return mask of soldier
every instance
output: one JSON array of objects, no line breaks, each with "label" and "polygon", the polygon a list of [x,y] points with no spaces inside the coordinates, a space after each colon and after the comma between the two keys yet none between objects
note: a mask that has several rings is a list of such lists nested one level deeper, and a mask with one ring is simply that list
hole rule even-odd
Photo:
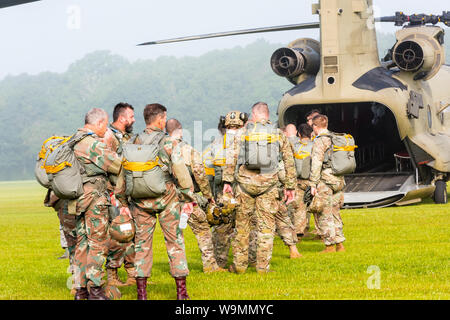
[{"label": "soldier", "polygon": [[[168,119],[166,126],[166,131],[170,137],[177,141],[181,148],[181,153],[187,167],[193,179],[195,193],[201,191],[202,195],[196,194],[197,197],[202,197],[209,203],[214,203],[214,199],[211,190],[209,182],[204,169],[200,153],[191,146],[182,140],[183,136],[182,125],[177,119]],[[205,213],[199,205],[194,207],[194,211],[189,218],[188,223],[196,237],[201,254],[203,268],[203,272],[208,273],[226,271],[218,266],[214,254],[214,249],[210,227]],[[198,204],[204,201],[197,201]]]},{"label": "soldier", "polygon": [[318,205],[316,206],[324,208],[318,214],[318,219],[317,223],[324,242],[326,247],[323,253],[341,251],[345,250],[343,244],[345,240],[343,232],[343,223],[340,214],[340,209],[343,204],[343,189],[345,185],[345,181],[343,176],[337,176],[333,175],[328,155],[332,150],[332,144],[328,129],[328,118],[324,115],[318,115],[313,118],[313,129],[316,136],[312,149],[311,162],[311,170],[310,181],[312,185],[311,190],[311,194],[318,199],[313,199]]},{"label": "soldier", "polygon": [[[218,129],[221,135],[214,140],[208,151],[204,153],[204,157],[205,161],[209,161],[214,169],[213,181],[212,186],[214,196],[217,204],[224,204],[223,193],[223,188],[224,184],[223,177],[223,169],[228,158],[228,150],[235,138],[239,140],[244,131],[243,128],[248,118],[246,114],[238,111],[229,111],[225,117],[221,117],[219,122]],[[234,235],[234,218],[235,210],[229,214],[230,218],[226,221],[221,221],[219,224],[212,227],[212,231],[215,255],[219,267],[223,268],[227,268],[228,256],[232,239]]]},{"label": "soldier", "polygon": [[[316,109],[313,109],[313,110],[309,112],[306,116],[306,121],[308,122],[306,122],[311,128],[312,130],[312,126],[313,122],[312,121],[315,116],[320,115],[320,111]],[[314,136],[314,133],[313,134]]]},{"label": "soldier", "polygon": [[[136,282],[137,286],[137,296],[139,300],[147,300],[146,288],[148,279],[151,275],[153,260],[152,242],[158,214],[161,228],[163,232],[169,260],[170,272],[176,283],[178,300],[189,299],[186,287],[186,277],[189,273],[186,257],[183,233],[179,227],[181,212],[192,213],[195,199],[193,192],[192,180],[182,158],[179,143],[164,133],[167,116],[167,110],[162,104],[148,104],[144,109],[144,117],[146,128],[143,134],[139,134],[134,143],[142,144],[144,137],[147,141],[154,140],[158,147],[158,165],[163,168],[164,181],[159,181],[165,184],[165,190],[163,194],[155,198],[143,198],[135,199],[131,197],[133,216],[136,222],[135,251]],[[124,178],[122,174],[117,189],[117,198],[123,205],[128,206],[128,200],[125,194]]]},{"label": "soldier", "polygon": [[[135,277],[134,258],[135,254],[133,241],[126,243],[121,243],[111,237],[108,243],[109,250],[107,257],[106,265],[108,284],[115,286],[127,286],[136,284]],[[122,145],[131,139],[132,135],[133,125],[135,121],[134,114],[134,108],[129,104],[120,102],[114,107],[113,114],[113,123],[110,124],[105,136],[105,142],[110,149],[116,152],[122,158]],[[108,193],[114,197],[113,193],[117,180],[117,176],[109,174]],[[124,283],[119,279],[117,271],[123,263],[127,274],[127,281]]]},{"label": "soldier", "polygon": [[[75,284],[76,290],[75,299],[108,300],[102,287],[103,267],[107,255],[108,229],[108,208],[110,204],[107,195],[107,173],[119,174],[121,167],[121,159],[103,143],[98,140],[104,137],[108,124],[108,115],[103,109],[93,108],[85,115],[85,126],[77,131],[73,138],[83,137],[74,147],[74,153],[82,168],[83,184],[83,194],[75,202],[69,201],[69,213],[74,202],[76,206],[76,227],[77,241],[74,258],[75,272]],[[90,288],[88,293],[88,284]]]},{"label": "soldier", "polygon": [[252,106],[252,122],[248,125],[241,141],[234,140],[233,146],[230,150],[230,163],[226,165],[223,175],[224,185],[223,192],[233,194],[232,184],[237,180],[236,193],[239,206],[236,212],[236,234],[232,242],[233,256],[233,264],[229,267],[230,272],[244,273],[248,266],[248,253],[251,214],[256,214],[257,245],[256,269],[258,273],[269,273],[275,227],[275,216],[279,209],[279,180],[278,176],[279,166],[279,157],[281,152],[286,174],[284,197],[287,205],[294,200],[295,192],[295,169],[291,147],[284,134],[269,122],[269,110],[266,103],[258,102]]}]

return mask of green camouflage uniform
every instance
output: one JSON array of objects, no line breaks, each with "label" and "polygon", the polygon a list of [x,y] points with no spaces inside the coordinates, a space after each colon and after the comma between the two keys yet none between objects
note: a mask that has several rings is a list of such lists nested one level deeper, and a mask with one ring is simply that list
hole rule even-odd
[{"label": "green camouflage uniform", "polygon": [[[213,271],[219,269],[214,254],[214,247],[213,245],[211,229],[206,217],[206,214],[198,204],[189,218],[188,223],[192,230],[197,240],[200,251],[204,271]],[[207,199],[212,199],[213,197],[208,179],[206,176],[200,153],[181,139],[177,141],[180,144],[182,156],[194,182],[194,191],[203,193],[201,196]]]},{"label": "green camouflage uniform", "polygon": [[[127,243],[121,243],[111,237],[108,242],[108,246],[109,250],[107,255],[106,268],[111,268],[113,269],[120,268],[122,264],[130,273],[130,277],[134,277],[134,266],[135,248],[133,240]],[[119,130],[110,123],[109,128],[112,132],[115,138],[110,140],[109,148],[117,153],[121,158],[122,154],[122,144],[125,143],[131,139],[132,135],[126,132],[124,133]],[[107,187],[109,194],[113,193],[117,180],[117,176],[113,175],[109,175],[108,188]]]},{"label": "green camouflage uniform", "polygon": [[[131,199],[132,207],[132,215],[136,222],[135,249],[135,257],[136,277],[150,277],[153,263],[153,252],[152,247],[153,239],[153,235],[155,228],[158,214],[159,222],[164,236],[167,253],[169,258],[170,272],[174,278],[187,276],[189,273],[185,251],[184,237],[179,225],[182,204],[186,201],[190,202],[196,200],[192,190],[186,189],[178,189],[173,179],[166,182],[166,192],[161,196],[157,198],[137,199]],[[173,162],[183,162],[181,154],[181,150],[177,141],[166,135],[162,141],[164,151],[160,150],[158,155],[161,163],[172,169]],[[117,190],[117,198],[125,205],[129,205],[125,194],[125,189],[124,176],[120,175]],[[150,127],[145,129],[146,134],[150,134],[155,131],[163,132],[155,127]],[[137,145],[141,143],[138,137],[135,142]],[[178,178],[173,174],[174,179]]]},{"label": "green camouflage uniform", "polygon": [[[245,272],[248,264],[249,239],[251,227],[251,218],[254,213],[256,217],[257,242],[256,265],[257,271],[265,272],[269,271],[271,258],[272,254],[274,234],[276,229],[276,216],[280,208],[280,200],[278,169],[271,173],[260,173],[259,170],[248,170],[245,165],[241,165],[237,172],[236,180],[238,183],[235,189],[236,197],[239,205],[236,214],[236,234],[232,242],[233,256],[233,262],[235,270],[240,273]],[[283,133],[277,128],[279,148],[286,172],[286,178],[285,185],[286,189],[295,190],[295,168],[291,146]],[[241,144],[241,139],[234,139],[233,147],[229,148],[231,163],[226,165],[223,176],[223,180],[232,183],[235,181],[235,171],[240,150]],[[254,197],[243,191],[243,187],[247,191],[253,194],[261,194]]]},{"label": "green camouflage uniform", "polygon": [[60,222],[60,226],[62,227],[63,235],[66,241],[67,247],[69,254],[69,262],[72,267],[75,250],[77,237],[76,236],[76,216],[68,214],[68,201],[63,199],[59,199],[54,193],[53,191],[49,190],[45,198],[44,203],[45,207],[51,207],[57,212],[58,218]]},{"label": "green camouflage uniform", "polygon": [[91,135],[83,139],[74,146],[74,152],[77,159],[85,172],[83,175],[83,187],[84,193],[76,201],[76,225],[77,241],[74,260],[75,270],[75,288],[86,287],[89,280],[93,286],[100,286],[103,275],[103,265],[106,259],[108,238],[108,207],[110,204],[107,195],[107,172],[118,174],[121,168],[121,160],[116,153],[108,149],[105,143],[100,142],[98,137],[92,132],[86,128],[82,128],[77,131],[76,135],[90,132]]},{"label": "green camouflage uniform", "polygon": [[329,156],[327,155],[331,150],[332,145],[331,138],[326,135],[330,132],[327,129],[317,136],[314,141],[311,157],[311,170],[310,181],[317,189],[316,199],[324,204],[323,211],[317,214],[317,222],[318,230],[324,241],[325,245],[330,245],[342,243],[345,239],[343,232],[343,222],[340,213],[340,208],[342,207],[344,200],[343,190],[345,185],[345,181],[343,176],[335,176],[332,172],[331,166],[328,160]]}]

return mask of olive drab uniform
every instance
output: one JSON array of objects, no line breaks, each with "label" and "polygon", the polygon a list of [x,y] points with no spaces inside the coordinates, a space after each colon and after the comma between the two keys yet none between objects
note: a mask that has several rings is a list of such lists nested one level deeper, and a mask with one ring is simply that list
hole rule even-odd
[{"label": "olive drab uniform", "polygon": [[74,146],[74,153],[82,168],[83,186],[83,194],[76,200],[72,201],[68,201],[68,207],[69,213],[72,213],[72,204],[76,204],[76,227],[77,241],[74,258],[75,278],[75,288],[84,288],[88,286],[88,281],[95,287],[100,287],[103,275],[103,265],[106,259],[107,251],[107,243],[109,238],[108,229],[108,207],[110,204],[107,193],[107,173],[119,174],[121,167],[121,159],[103,143],[99,139],[94,133],[85,128],[81,128],[76,132],[75,136],[91,133]]},{"label": "olive drab uniform", "polygon": [[327,246],[341,243],[345,241],[343,230],[343,222],[339,212],[344,202],[344,195],[343,191],[345,184],[344,176],[335,176],[332,172],[330,161],[330,152],[332,152],[332,142],[327,129],[318,135],[314,140],[311,157],[311,170],[310,181],[317,189],[317,193],[315,197],[318,197],[317,202],[322,204],[323,208],[322,212],[317,213],[318,219],[317,224],[321,235],[324,242]]},{"label": "olive drab uniform", "polygon": [[[120,268],[123,263],[129,278],[135,278],[134,258],[135,254],[134,242],[132,241],[124,243],[121,243],[111,237],[108,242],[109,251],[108,252],[106,264],[106,268],[110,268],[115,269]],[[126,132],[122,132],[110,124],[108,130],[111,130],[114,138],[110,139],[108,147],[117,153],[119,157],[122,157],[122,144],[128,142],[132,137],[132,135]],[[109,175],[108,188],[109,194],[114,193],[114,189],[116,185],[118,177],[114,175]]]},{"label": "olive drab uniform", "polygon": [[[311,214],[303,200],[305,192],[310,185],[309,180],[305,179],[301,177],[297,176],[297,180],[296,197],[294,202],[290,205],[292,220],[297,234],[304,234],[308,229],[310,221],[310,216]],[[294,158],[297,159],[304,160],[302,159],[311,155],[313,141],[303,142],[299,137],[289,137],[288,139],[292,146],[293,150]],[[318,216],[315,216],[316,221]]]},{"label": "olive drab uniform", "polygon": [[[154,232],[158,215],[160,225],[164,236],[169,262],[171,275],[175,278],[188,276],[189,272],[186,257],[184,239],[183,234],[179,226],[182,203],[186,201],[190,202],[195,201],[195,197],[191,189],[193,187],[183,189],[177,187],[175,180],[180,180],[172,170],[175,163],[184,165],[184,169],[187,171],[182,158],[180,147],[176,140],[164,134],[159,144],[160,147],[158,152],[159,164],[165,168],[164,175],[166,191],[161,195],[155,198],[131,199],[132,206],[131,211],[136,223],[135,248],[135,259],[136,277],[142,277],[146,278],[150,277],[153,263],[153,254],[152,245]],[[117,187],[117,198],[124,205],[128,205],[128,198],[125,193],[126,189],[125,179],[124,175],[120,175]],[[145,135],[163,133],[163,131],[155,127],[149,127],[144,130]],[[133,144],[141,144],[141,139],[139,134]]]},{"label": "olive drab uniform", "polygon": [[[250,129],[248,126],[241,139],[234,139],[233,147],[228,149],[232,152],[230,164],[226,165],[223,176],[224,181],[230,183],[237,182],[235,193],[239,204],[236,214],[235,225],[236,233],[232,243],[233,255],[233,269],[239,273],[244,273],[248,266],[249,239],[252,215],[256,216],[257,243],[256,266],[257,272],[268,272],[270,268],[270,262],[272,254],[274,234],[276,227],[276,215],[280,207],[280,200],[279,187],[280,181],[278,176],[280,155],[284,165],[286,173],[285,189],[295,190],[295,170],[291,146],[283,133],[268,121],[254,123],[254,128],[263,127],[265,132],[251,132],[259,137],[256,141],[267,142],[275,154],[269,155],[275,159],[270,161],[270,168],[265,170],[249,169],[247,158],[242,159],[241,155],[245,147],[245,140],[253,141],[249,134]],[[249,157],[260,156],[260,154],[248,153]],[[261,159],[262,162],[268,159]]]},{"label": "olive drab uniform", "polygon": [[[211,230],[205,213],[198,204],[189,218],[188,223],[192,230],[197,240],[201,255],[204,272],[210,272],[218,270],[219,267],[214,256],[214,249]],[[208,179],[205,172],[200,153],[191,146],[180,139],[178,142],[181,148],[181,154],[190,173],[194,184],[194,191],[197,197],[202,197],[208,200],[212,199],[213,197]],[[201,191],[201,195],[197,194]],[[199,204],[201,201],[197,201]]]}]

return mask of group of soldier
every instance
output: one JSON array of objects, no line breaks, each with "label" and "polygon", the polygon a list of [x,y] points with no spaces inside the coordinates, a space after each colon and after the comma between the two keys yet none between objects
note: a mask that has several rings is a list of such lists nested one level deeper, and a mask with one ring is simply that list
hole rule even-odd
[{"label": "group of soldier", "polygon": [[[106,110],[94,108],[85,115],[85,125],[76,132],[71,139],[79,139],[72,149],[80,164],[83,178],[83,194],[75,200],[58,199],[50,189],[45,201],[45,206],[52,206],[57,212],[67,245],[74,282],[72,292],[77,300],[105,300],[110,298],[105,291],[106,285],[119,286],[137,285],[137,300],[147,300],[147,281],[151,276],[153,260],[152,242],[157,220],[161,227],[168,255],[171,275],[175,280],[178,300],[189,299],[186,287],[186,277],[189,273],[183,234],[180,224],[180,215],[189,215],[188,223],[198,241],[204,273],[222,272],[244,273],[250,264],[260,274],[271,272],[270,265],[275,234],[279,235],[290,252],[290,259],[301,258],[296,245],[300,239],[309,233],[310,215],[314,214],[317,237],[325,243],[324,253],[344,251],[343,223],[339,211],[343,204],[344,178],[332,175],[327,155],[332,145],[327,128],[329,120],[316,109],[307,114],[307,123],[296,126],[291,124],[281,129],[271,123],[268,105],[261,101],[251,106],[250,115],[235,110],[220,119],[217,136],[201,155],[183,139],[183,126],[177,119],[167,119],[167,108],[157,103],[146,105],[143,112],[146,127],[143,133],[133,135],[134,109],[130,104],[120,103],[115,106],[111,124]],[[127,178],[124,172],[131,167],[123,155],[124,147],[129,144],[158,144],[158,164],[164,171],[165,192],[157,197],[133,198],[127,191]],[[122,242],[111,236],[111,208],[116,208],[122,221],[129,221],[135,231],[133,238]],[[296,161],[310,156],[309,178],[303,179],[296,168]],[[120,281],[117,270],[123,265],[127,273],[126,283]],[[269,153],[251,149],[268,146]],[[230,265],[228,259],[230,246],[233,258]],[[108,280],[103,280],[105,266]]]}]

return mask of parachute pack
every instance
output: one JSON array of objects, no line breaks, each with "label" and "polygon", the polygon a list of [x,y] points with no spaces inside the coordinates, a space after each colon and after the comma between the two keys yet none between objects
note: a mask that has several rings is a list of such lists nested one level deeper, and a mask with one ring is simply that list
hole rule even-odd
[{"label": "parachute pack", "polygon": [[347,174],[353,173],[356,168],[356,162],[354,152],[358,147],[355,143],[354,138],[350,134],[342,133],[338,133],[330,132],[330,135],[322,135],[325,136],[329,136],[331,139],[332,145],[328,151],[325,155],[324,162],[330,163],[333,174],[337,176],[341,176]]},{"label": "parachute pack", "polygon": [[309,179],[311,168],[311,154],[313,142],[311,140],[307,143],[302,143],[297,137],[296,139],[297,141],[293,144],[295,165],[297,173],[297,178],[306,180]]},{"label": "parachute pack", "polygon": [[256,123],[248,123],[246,133],[242,136],[243,148],[240,150],[244,152],[240,156],[242,164],[243,164],[250,170],[258,170],[270,172],[273,172],[277,170],[279,163],[279,135],[276,127],[269,123],[263,124],[258,122]]},{"label": "parachute pack", "polygon": [[159,162],[159,153],[162,148],[161,143],[166,134],[162,132],[153,132],[149,134],[143,132],[138,136],[143,144],[135,144],[127,143],[123,145],[123,168],[125,173],[126,185],[126,195],[135,199],[148,198],[156,198],[162,195],[166,190],[167,173],[168,167]]},{"label": "parachute pack", "polygon": [[76,199],[83,194],[83,185],[82,168],[75,156],[73,149],[76,144],[86,137],[93,133],[83,133],[67,137],[61,137],[55,136],[51,137],[44,142],[38,157],[35,169],[35,175],[37,180],[42,186],[52,189],[57,197],[61,199]]}]

